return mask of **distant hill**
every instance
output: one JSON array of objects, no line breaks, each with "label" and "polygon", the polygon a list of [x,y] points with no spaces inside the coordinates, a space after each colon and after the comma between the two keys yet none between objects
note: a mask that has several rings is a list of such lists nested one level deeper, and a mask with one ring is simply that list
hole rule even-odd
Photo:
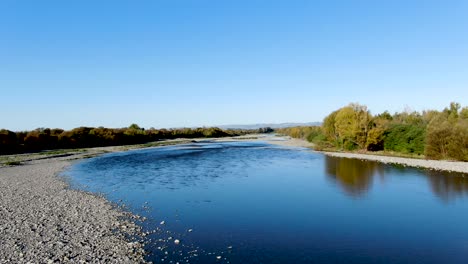
[{"label": "distant hill", "polygon": [[276,123],[278,124],[270,123],[250,124],[238,125],[240,124],[234,125],[226,125],[218,126],[219,128],[224,129],[255,129],[267,127],[274,128],[283,128],[301,126],[320,126],[322,122],[308,122],[306,123]]}]

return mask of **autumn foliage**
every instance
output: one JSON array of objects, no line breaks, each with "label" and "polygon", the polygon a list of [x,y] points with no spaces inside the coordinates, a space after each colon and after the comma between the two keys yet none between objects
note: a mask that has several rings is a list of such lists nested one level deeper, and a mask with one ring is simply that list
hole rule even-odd
[{"label": "autumn foliage", "polygon": [[224,130],[215,127],[168,129],[156,129],[152,128],[148,129],[140,128],[137,124],[133,124],[126,128],[80,127],[66,131],[62,129],[39,128],[33,131],[19,132],[15,132],[4,129],[0,130],[0,154],[6,154],[35,152],[45,150],[96,147],[138,144],[167,139],[184,138],[204,138],[221,137],[241,135],[251,133],[266,132],[266,129],[252,130]]},{"label": "autumn foliage", "polygon": [[407,110],[400,113],[391,114],[386,112],[373,116],[365,105],[351,104],[334,111],[324,118],[322,126],[318,127],[297,127],[276,130],[277,132],[289,135],[293,137],[306,139],[314,143],[317,149],[353,150],[384,151],[420,156],[432,159],[439,159],[468,161],[468,107],[461,108],[460,104],[451,102],[450,106],[441,111],[432,110],[420,112]]}]

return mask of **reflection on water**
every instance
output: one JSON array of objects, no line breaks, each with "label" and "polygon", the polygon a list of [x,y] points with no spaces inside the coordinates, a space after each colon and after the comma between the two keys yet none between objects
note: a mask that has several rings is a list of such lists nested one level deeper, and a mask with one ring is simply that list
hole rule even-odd
[{"label": "reflection on water", "polygon": [[348,194],[353,197],[360,197],[365,195],[372,187],[373,182],[378,178],[381,182],[385,181],[385,176],[386,172],[397,172],[404,174],[409,170],[422,177],[429,182],[432,192],[438,197],[445,201],[448,201],[462,195],[468,195],[468,177],[460,173],[454,173],[430,170],[419,170],[413,169],[400,165],[387,165],[373,161],[368,161],[356,159],[332,157],[326,155],[325,160],[326,165],[325,168],[326,175],[335,182]]},{"label": "reflection on water", "polygon": [[364,195],[370,187],[374,176],[379,175],[383,176],[384,172],[383,167],[374,162],[365,162],[360,160],[343,158],[338,158],[326,156],[325,158],[326,166],[326,174],[335,181],[349,194],[356,197],[359,196]]},{"label": "reflection on water", "polygon": [[[307,149],[279,147],[257,142],[207,142],[110,154],[76,163],[68,173],[75,184],[93,192],[101,192],[114,202],[123,200],[131,211],[149,219],[142,224],[149,241],[145,248],[151,253],[148,260],[158,263],[387,263],[465,263],[468,258],[468,228],[462,228],[468,221],[468,179],[461,174],[449,174],[351,159],[327,157]],[[173,243],[176,238],[180,244]]]},{"label": "reflection on water", "polygon": [[431,188],[435,195],[446,201],[448,201],[457,197],[465,195],[468,196],[468,178],[466,175],[462,175],[458,173],[454,173],[435,171],[427,171],[426,174]]}]

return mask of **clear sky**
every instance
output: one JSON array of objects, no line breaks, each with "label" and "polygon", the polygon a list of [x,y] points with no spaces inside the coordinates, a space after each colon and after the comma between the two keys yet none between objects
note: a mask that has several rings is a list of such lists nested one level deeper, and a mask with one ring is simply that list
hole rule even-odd
[{"label": "clear sky", "polygon": [[367,105],[373,113],[402,111],[406,106],[415,110],[442,109],[452,101],[468,106],[468,1],[407,1],[358,1],[297,1],[289,0],[207,1],[203,0],[99,1],[42,1],[1,0],[0,5],[0,127],[16,130],[30,130],[39,127],[59,127],[67,129],[80,126],[124,127],[136,122],[143,127],[172,127],[235,124],[320,121],[329,113],[353,101]]}]

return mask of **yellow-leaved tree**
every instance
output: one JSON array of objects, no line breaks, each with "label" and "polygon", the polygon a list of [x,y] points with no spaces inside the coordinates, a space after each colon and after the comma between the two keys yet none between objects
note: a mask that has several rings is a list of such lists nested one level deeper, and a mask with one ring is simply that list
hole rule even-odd
[{"label": "yellow-leaved tree", "polygon": [[335,126],[334,124],[335,131],[338,136],[341,146],[346,149],[365,149],[366,147],[368,133],[371,127],[372,117],[366,106],[355,103],[349,105],[340,109],[337,113],[335,117]]}]

